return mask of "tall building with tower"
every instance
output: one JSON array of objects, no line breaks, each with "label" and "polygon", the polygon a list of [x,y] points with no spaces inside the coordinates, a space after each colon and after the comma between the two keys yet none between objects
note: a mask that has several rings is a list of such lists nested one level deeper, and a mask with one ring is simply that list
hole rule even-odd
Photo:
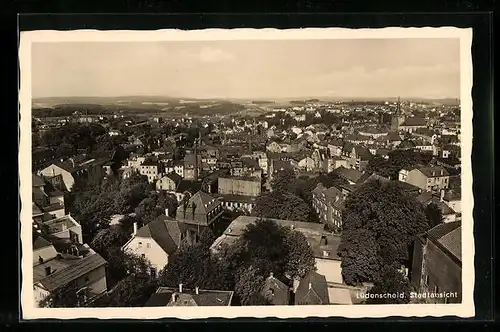
[{"label": "tall building with tower", "polygon": [[395,112],[392,116],[391,121],[391,130],[394,131],[398,131],[400,126],[404,123],[405,119],[405,117],[402,113],[401,106],[401,102],[399,96],[398,99]]}]

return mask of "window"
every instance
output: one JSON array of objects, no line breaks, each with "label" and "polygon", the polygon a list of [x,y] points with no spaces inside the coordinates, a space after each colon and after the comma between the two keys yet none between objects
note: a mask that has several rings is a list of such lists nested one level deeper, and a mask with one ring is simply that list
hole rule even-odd
[{"label": "window", "polygon": [[145,258],[145,254],[142,254],[141,257],[144,258]]},{"label": "window", "polygon": [[139,248],[142,248],[142,242],[139,242],[138,245]]},{"label": "window", "polygon": [[146,246],[147,248],[151,248],[151,243],[147,243]]}]

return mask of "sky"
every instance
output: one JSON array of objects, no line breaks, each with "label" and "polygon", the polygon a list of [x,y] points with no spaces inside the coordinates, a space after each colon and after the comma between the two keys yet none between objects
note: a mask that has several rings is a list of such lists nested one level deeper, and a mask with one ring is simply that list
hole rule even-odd
[{"label": "sky", "polygon": [[322,97],[382,98],[387,97],[460,98],[460,64],[459,39],[354,39],[308,40],[202,41],[132,42],[80,42],[36,43],[32,45],[32,98],[49,97],[90,96],[96,97],[131,96],[147,95],[192,98],[268,99]]}]

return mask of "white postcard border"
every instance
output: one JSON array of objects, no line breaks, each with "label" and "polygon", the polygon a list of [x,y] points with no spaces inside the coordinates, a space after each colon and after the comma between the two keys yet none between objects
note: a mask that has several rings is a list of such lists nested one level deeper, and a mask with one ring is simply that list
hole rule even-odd
[{"label": "white postcard border", "polygon": [[[475,312],[473,299],[474,281],[473,195],[472,190],[472,163],[471,159],[472,151],[472,59],[471,55],[472,29],[461,29],[452,27],[430,28],[394,28],[377,29],[311,28],[282,30],[274,29],[215,29],[197,30],[117,31],[80,30],[70,31],[37,31],[21,32],[19,53],[20,71],[20,146],[19,159],[21,210],[22,284],[21,297],[22,319],[56,318],[61,319],[89,318],[112,319],[148,319],[171,318],[179,319],[228,318],[286,318],[331,317],[361,318],[446,316],[473,317]],[[459,304],[360,305],[287,306],[217,307],[184,308],[180,307],[155,308],[35,308],[33,298],[32,240],[31,173],[31,44],[46,42],[124,42],[179,41],[243,40],[308,39],[381,39],[385,38],[400,39],[417,38],[460,38],[461,74],[461,115],[462,167],[462,288],[463,303]]]}]

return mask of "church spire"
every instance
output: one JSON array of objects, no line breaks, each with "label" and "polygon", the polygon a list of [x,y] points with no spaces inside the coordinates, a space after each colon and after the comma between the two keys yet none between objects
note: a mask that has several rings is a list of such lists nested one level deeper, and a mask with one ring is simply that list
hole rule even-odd
[{"label": "church spire", "polygon": [[400,115],[401,113],[401,104],[400,97],[398,97],[397,106],[396,114]]}]

